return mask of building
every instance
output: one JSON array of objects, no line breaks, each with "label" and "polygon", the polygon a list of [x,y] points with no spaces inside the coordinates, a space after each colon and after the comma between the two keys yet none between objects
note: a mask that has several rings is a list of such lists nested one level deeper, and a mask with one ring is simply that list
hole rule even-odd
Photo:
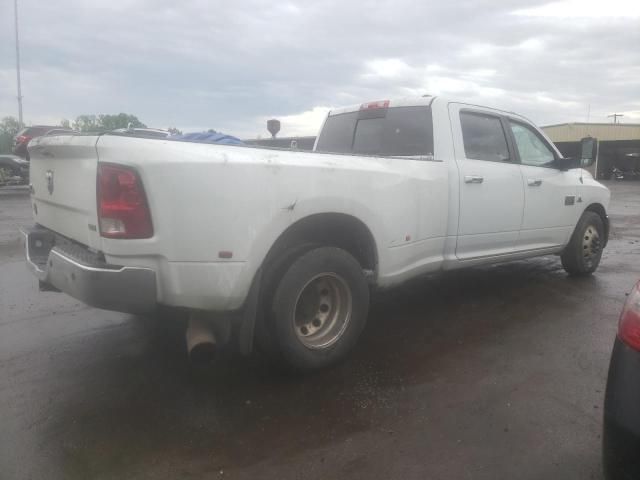
[{"label": "building", "polygon": [[591,137],[597,139],[597,150],[596,163],[590,169],[596,178],[610,179],[614,167],[624,171],[636,170],[640,173],[640,124],[610,123],[565,123],[540,127],[554,143],[564,156],[577,157],[581,156],[580,141],[584,138]]}]

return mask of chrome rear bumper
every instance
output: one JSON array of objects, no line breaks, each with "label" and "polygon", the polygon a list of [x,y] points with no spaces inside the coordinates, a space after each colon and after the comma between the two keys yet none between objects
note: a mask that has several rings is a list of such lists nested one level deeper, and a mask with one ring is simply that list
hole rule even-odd
[{"label": "chrome rear bumper", "polygon": [[154,311],[157,302],[155,273],[152,269],[112,265],[105,263],[102,256],[47,229],[39,226],[22,230],[25,240],[25,253],[27,265],[41,283],[41,289],[46,290],[57,289],[87,304],[98,308],[133,313],[144,313]]}]

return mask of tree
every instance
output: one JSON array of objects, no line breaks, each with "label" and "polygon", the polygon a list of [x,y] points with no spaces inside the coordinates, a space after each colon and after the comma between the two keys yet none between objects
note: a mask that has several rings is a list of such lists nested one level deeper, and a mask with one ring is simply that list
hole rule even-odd
[{"label": "tree", "polygon": [[6,133],[13,136],[20,130],[20,126],[19,122],[16,118],[11,116],[8,116],[1,119],[0,122],[0,133]]},{"label": "tree", "polygon": [[135,115],[123,113],[120,113],[116,115],[102,114],[98,115],[81,115],[77,117],[73,125],[75,129],[84,132],[89,132],[91,131],[100,132],[129,127],[136,128],[146,128],[146,125],[139,120]]},{"label": "tree", "polygon": [[120,113],[116,115],[99,115],[98,118],[100,126],[106,130],[111,130],[121,128],[127,128],[129,125],[133,128],[146,128],[146,125],[141,122],[135,115]]},{"label": "tree", "polygon": [[67,129],[71,128],[70,125],[70,121],[67,119],[62,119],[60,122],[60,126],[63,128],[67,128]]},{"label": "tree", "polygon": [[18,121],[15,117],[8,116],[0,119],[0,153],[11,153],[12,146],[13,142],[13,137],[17,134],[20,129],[20,125]]},{"label": "tree", "polygon": [[97,122],[97,117],[94,115],[81,115],[76,118],[73,124],[73,129],[84,132],[91,131],[95,131],[99,130]]},{"label": "tree", "polygon": [[182,131],[175,127],[170,127],[169,126],[168,131],[170,134],[171,135],[182,135]]}]

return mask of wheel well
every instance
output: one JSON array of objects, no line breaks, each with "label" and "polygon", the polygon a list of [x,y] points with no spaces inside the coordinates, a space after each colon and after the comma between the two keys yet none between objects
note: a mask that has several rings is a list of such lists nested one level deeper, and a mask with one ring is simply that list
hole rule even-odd
[{"label": "wheel well", "polygon": [[593,212],[597,214],[601,217],[605,230],[605,245],[608,240],[609,234],[609,227],[610,229],[608,218],[605,209],[602,204],[596,203],[588,205],[585,211],[589,211]]},{"label": "wheel well", "polygon": [[298,221],[285,230],[270,249],[264,264],[266,266],[286,254],[290,250],[304,244],[315,245],[332,246],[344,249],[348,252],[359,262],[363,269],[369,270],[376,273],[378,260],[376,246],[373,236],[366,225],[355,217],[349,215],[337,213],[325,213],[311,215]]}]

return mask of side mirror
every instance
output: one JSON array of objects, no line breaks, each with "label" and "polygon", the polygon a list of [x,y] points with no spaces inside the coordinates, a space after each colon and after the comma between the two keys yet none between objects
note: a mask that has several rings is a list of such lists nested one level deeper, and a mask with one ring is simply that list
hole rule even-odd
[{"label": "side mirror", "polygon": [[598,143],[598,139],[591,137],[588,137],[581,139],[580,144],[580,166],[585,167],[591,166],[595,161],[597,155]]},{"label": "side mirror", "polygon": [[561,157],[556,160],[555,164],[560,170],[565,171],[575,168],[579,168],[581,165],[581,160],[574,157]]}]

